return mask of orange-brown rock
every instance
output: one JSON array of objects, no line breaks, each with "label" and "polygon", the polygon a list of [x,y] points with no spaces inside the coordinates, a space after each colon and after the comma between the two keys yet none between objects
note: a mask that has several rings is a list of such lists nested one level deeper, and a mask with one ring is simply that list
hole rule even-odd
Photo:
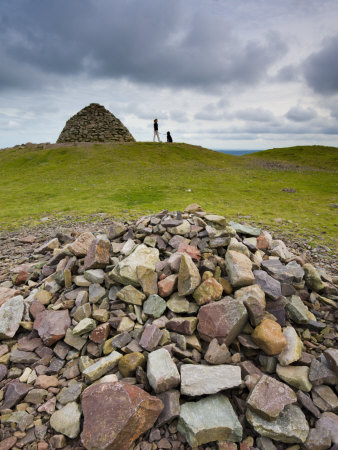
[{"label": "orange-brown rock", "polygon": [[128,450],[132,443],[142,434],[151,428],[159,415],[163,408],[163,404],[160,399],[150,395],[136,386],[120,382],[109,382],[93,385],[86,389],[82,394],[82,406],[84,418],[83,430],[81,436],[82,443],[86,449],[91,449]]},{"label": "orange-brown rock", "polygon": [[269,319],[265,319],[257,326],[252,334],[252,339],[266,354],[271,355],[277,355],[283,350],[287,343],[286,339],[283,335],[281,327],[278,323]]}]

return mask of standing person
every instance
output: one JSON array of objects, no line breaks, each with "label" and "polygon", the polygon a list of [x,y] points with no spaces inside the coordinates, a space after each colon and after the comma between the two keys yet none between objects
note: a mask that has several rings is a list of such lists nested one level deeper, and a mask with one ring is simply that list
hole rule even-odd
[{"label": "standing person", "polygon": [[158,118],[154,119],[154,133],[153,142],[155,142],[155,138],[157,135],[158,142],[161,142],[159,135],[158,128],[158,119],[156,119]]},{"label": "standing person", "polygon": [[173,142],[172,137],[169,131],[167,133],[167,142],[169,143]]}]

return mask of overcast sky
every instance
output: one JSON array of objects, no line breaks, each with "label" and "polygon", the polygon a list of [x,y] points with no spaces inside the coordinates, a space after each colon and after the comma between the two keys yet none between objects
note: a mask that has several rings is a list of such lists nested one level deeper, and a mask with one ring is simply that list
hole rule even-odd
[{"label": "overcast sky", "polygon": [[92,102],[100,103],[121,119],[137,140],[152,140],[152,121],[155,116],[159,119],[160,132],[171,131],[174,140],[219,149],[261,149],[306,144],[338,145],[338,0],[0,0],[0,148],[27,142],[55,142],[65,123],[70,117]]}]

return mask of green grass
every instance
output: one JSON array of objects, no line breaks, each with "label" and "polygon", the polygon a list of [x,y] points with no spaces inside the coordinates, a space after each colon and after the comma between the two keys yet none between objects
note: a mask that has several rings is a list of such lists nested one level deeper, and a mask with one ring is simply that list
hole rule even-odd
[{"label": "green grass", "polygon": [[[28,148],[22,149],[14,148],[0,152],[0,222],[2,227],[18,227],[25,223],[29,224],[36,223],[44,215],[74,214],[79,217],[95,213],[103,212],[116,216],[134,216],[167,208],[171,210],[183,209],[189,204],[195,202],[200,204],[209,212],[222,214],[229,218],[241,216],[252,216],[246,221],[281,229],[280,231],[299,234],[327,244],[332,245],[337,234],[336,209],[329,204],[336,204],[337,178],[336,174],[338,149],[320,146],[272,150],[241,157],[222,154],[200,147],[183,144],[140,143],[126,144],[100,144],[44,149]],[[271,160],[284,163],[281,167],[269,166]],[[284,188],[296,189],[296,193],[282,192]],[[277,224],[275,218],[283,218],[283,224]]]}]

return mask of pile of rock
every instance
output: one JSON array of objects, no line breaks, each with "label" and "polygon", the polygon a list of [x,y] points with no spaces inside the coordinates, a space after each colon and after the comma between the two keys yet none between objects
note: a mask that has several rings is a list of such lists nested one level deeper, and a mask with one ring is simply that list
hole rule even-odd
[{"label": "pile of rock", "polygon": [[117,118],[109,111],[101,105],[93,103],[84,108],[68,120],[59,137],[56,143],[79,142],[135,142],[135,140],[131,134],[121,121]]},{"label": "pile of rock", "polygon": [[142,217],[135,222],[112,222],[105,234],[80,233],[75,240],[62,233],[35,250],[33,263],[0,285],[0,375],[1,449],[20,448],[44,450],[48,448],[129,449],[131,445],[138,450],[203,448],[236,449],[247,450],[251,447],[267,450],[298,444],[309,450],[330,448],[338,443],[338,400],[335,392],[338,382],[338,352],[336,348],[337,294],[336,280],[290,252],[282,241],[273,239],[269,233],[253,227],[227,221],[222,216],[206,214],[199,205],[189,205],[183,214],[164,211],[156,215]]}]

